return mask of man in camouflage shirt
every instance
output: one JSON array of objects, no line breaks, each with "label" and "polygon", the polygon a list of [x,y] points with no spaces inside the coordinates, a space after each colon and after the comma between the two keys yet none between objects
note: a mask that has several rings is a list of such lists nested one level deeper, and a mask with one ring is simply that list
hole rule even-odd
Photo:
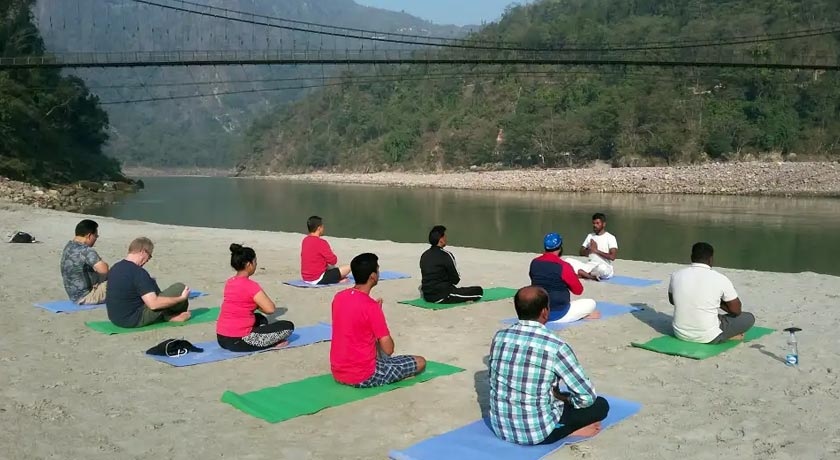
[{"label": "man in camouflage shirt", "polygon": [[60,266],[64,287],[71,301],[81,305],[100,304],[105,302],[107,278],[109,267],[107,263],[103,261],[93,247],[98,238],[98,224],[92,220],[84,219],[76,225],[74,239],[68,242],[63,251]]}]

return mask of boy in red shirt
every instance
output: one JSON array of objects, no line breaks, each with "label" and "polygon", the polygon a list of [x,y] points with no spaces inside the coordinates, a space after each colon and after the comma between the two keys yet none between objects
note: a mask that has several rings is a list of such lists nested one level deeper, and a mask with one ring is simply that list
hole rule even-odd
[{"label": "boy in red shirt", "polygon": [[387,325],[382,308],[383,299],[372,299],[369,294],[378,281],[379,273],[378,256],[366,252],[354,258],[351,262],[351,269],[357,285],[336,294],[332,303],[332,337],[330,353],[331,370],[334,378],[337,382],[360,388],[376,387],[396,382],[423,372],[426,364],[424,357],[407,355],[393,356],[395,346]]},{"label": "boy in red shirt", "polygon": [[308,235],[303,239],[301,249],[301,274],[303,281],[315,285],[327,285],[342,282],[350,272],[350,266],[336,266],[338,260],[327,241],[321,238],[324,233],[324,227],[322,217],[312,216],[307,221]]}]

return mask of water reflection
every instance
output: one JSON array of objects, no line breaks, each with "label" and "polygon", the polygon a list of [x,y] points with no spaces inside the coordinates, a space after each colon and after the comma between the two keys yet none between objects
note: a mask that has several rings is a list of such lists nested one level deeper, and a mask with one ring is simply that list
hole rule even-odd
[{"label": "water reflection", "polygon": [[620,258],[668,262],[685,262],[692,243],[703,239],[715,245],[717,263],[722,266],[774,271],[840,273],[829,256],[840,248],[840,200],[828,199],[669,195],[587,194],[543,192],[500,192],[393,188],[327,184],[312,184],[253,179],[201,178],[147,178],[146,190],[119,203],[96,210],[101,215],[179,225],[304,232],[306,218],[315,213],[326,219],[328,235],[408,242],[425,242],[428,229],[437,222],[448,226],[451,245],[518,251],[539,251],[543,233],[558,230],[566,240],[567,251],[575,252],[589,230],[591,213],[601,211],[608,215],[608,229],[618,237]]}]

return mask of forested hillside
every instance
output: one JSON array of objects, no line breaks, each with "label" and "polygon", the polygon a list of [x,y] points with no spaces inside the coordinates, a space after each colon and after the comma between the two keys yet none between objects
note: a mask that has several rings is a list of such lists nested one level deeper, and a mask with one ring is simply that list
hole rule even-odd
[{"label": "forested hillside", "polygon": [[[82,80],[72,77],[64,77],[55,69],[38,70],[0,71],[0,176],[37,183],[64,183],[79,179],[100,180],[122,179],[118,162],[102,154],[102,148],[107,139],[108,117],[98,104],[97,96],[91,95]],[[44,51],[44,45],[33,20],[30,8],[35,0],[1,0],[0,5],[0,56],[41,55]]]},{"label": "forested hillside", "polygon": [[[307,86],[307,81],[287,81],[283,79],[312,77],[316,85],[322,76],[334,72],[329,68],[274,66],[219,66],[211,67],[71,70],[72,74],[80,76],[104,102],[177,97],[199,94],[219,94],[213,97],[110,105],[104,106],[111,120],[110,137],[106,152],[126,164],[159,167],[233,167],[246,128],[256,119],[306,94],[308,90],[260,91],[267,88]],[[363,44],[349,39],[325,39],[319,36],[233,22],[141,5],[130,0],[38,0],[35,12],[49,51],[137,51],[277,49],[358,48]],[[199,0],[199,3],[277,17],[379,30],[448,36],[462,35],[461,27],[437,26],[410,15],[361,6],[349,0]],[[184,85],[196,82],[210,84]],[[224,95],[227,91],[241,94]]]},{"label": "forested hillside", "polygon": [[[563,166],[601,160],[617,165],[675,164],[714,159],[748,158],[755,154],[773,153],[789,156],[840,157],[840,74],[789,70],[598,67],[452,68],[399,69],[417,75],[429,72],[469,74],[459,78],[362,84],[349,78],[344,86],[324,90],[258,121],[248,133],[249,153],[242,163],[249,173],[308,170],[313,168],[371,170],[394,168],[435,169],[487,164],[510,166]],[[510,8],[499,23],[489,25],[472,38],[520,43],[529,47],[556,47],[569,44],[608,45],[753,36],[840,24],[840,11],[835,0],[544,0],[528,6]],[[774,60],[792,59],[803,53],[820,53],[836,59],[840,56],[840,33],[788,41],[762,41],[738,46],[737,53]]]}]

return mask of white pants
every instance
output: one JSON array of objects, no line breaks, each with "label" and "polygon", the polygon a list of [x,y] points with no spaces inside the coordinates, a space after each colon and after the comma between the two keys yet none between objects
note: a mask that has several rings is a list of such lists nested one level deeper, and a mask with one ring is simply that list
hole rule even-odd
[{"label": "white pants", "polygon": [[567,323],[577,321],[587,316],[595,311],[596,307],[596,302],[591,299],[578,299],[570,302],[570,307],[567,313],[561,318],[550,322],[553,323]]},{"label": "white pants", "polygon": [[614,273],[613,267],[610,265],[591,260],[583,261],[571,257],[562,259],[571,265],[577,275],[578,270],[582,270],[586,273],[605,279],[612,277]]}]

